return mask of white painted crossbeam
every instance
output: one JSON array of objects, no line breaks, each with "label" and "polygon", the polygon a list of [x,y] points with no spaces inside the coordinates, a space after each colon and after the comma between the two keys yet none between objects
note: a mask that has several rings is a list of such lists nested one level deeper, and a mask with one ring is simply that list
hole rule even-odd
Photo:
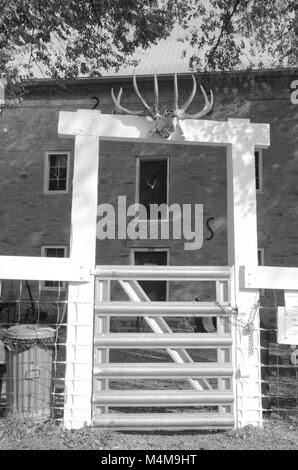
[{"label": "white painted crossbeam", "polygon": [[211,391],[168,390],[108,390],[110,391],[98,392],[94,392],[93,403],[98,404],[112,406],[120,405],[123,406],[134,406],[138,405],[141,406],[162,405],[191,406],[233,403],[234,399],[232,391],[219,391],[215,390]]},{"label": "white painted crossbeam", "polygon": [[298,268],[290,267],[279,267],[259,266],[254,267],[240,267],[240,287],[248,289],[270,289],[293,290],[298,290]]},{"label": "white painted crossbeam", "polygon": [[90,277],[90,268],[89,270],[81,264],[73,262],[70,258],[31,257],[21,256],[0,256],[0,279],[19,280],[34,280],[41,281],[45,280],[54,281],[62,281],[83,282]]},{"label": "white painted crossbeam", "polygon": [[222,316],[228,316],[228,314],[222,312],[222,309],[213,302],[208,303],[192,302],[156,302],[158,301],[150,302],[137,302],[114,301],[112,302],[101,302],[96,304],[95,311],[97,313],[115,315],[124,315],[122,314],[131,315],[151,314],[164,315],[176,315],[184,316],[185,314],[206,316],[209,315],[214,316],[219,314]]},{"label": "white painted crossbeam", "polygon": [[219,346],[225,346],[227,347],[232,345],[232,338],[230,334],[223,335],[219,335],[215,333],[207,334],[209,333],[170,333],[166,334],[142,333],[131,333],[129,334],[113,333],[101,334],[95,335],[94,345],[98,347],[122,348],[130,348],[134,347],[139,348],[163,348],[167,347],[198,348],[215,348]]},{"label": "white painted crossbeam", "polygon": [[[61,111],[59,117],[59,121],[58,132],[61,137],[86,136],[97,136],[101,139],[105,140],[132,141],[144,141],[149,142],[164,143],[165,139],[161,138],[154,133],[155,122],[149,117],[143,117],[122,115],[102,114],[98,111],[94,110],[79,110],[75,112]],[[240,120],[229,119],[226,121],[188,119],[186,120],[180,120],[175,130],[166,141],[166,143],[195,145],[202,144],[215,146],[218,145],[224,146],[228,144],[232,144],[245,134],[246,141],[251,142],[259,147],[269,147],[269,124],[254,124],[245,119]],[[234,121],[238,122],[234,127]]]},{"label": "white painted crossbeam", "polygon": [[205,281],[223,279],[229,279],[231,274],[231,267],[221,266],[217,267],[211,266],[153,266],[109,265],[95,267],[97,268],[91,272],[100,279],[123,280],[164,280],[187,281],[191,280],[196,281],[200,280]]},{"label": "white painted crossbeam", "polygon": [[130,378],[137,377],[147,378],[148,377],[170,377],[174,378],[181,377],[187,378],[188,377],[232,377],[233,373],[233,366],[229,364],[213,363],[142,363],[111,363],[107,364],[99,364],[94,367],[94,375],[98,376],[123,378],[130,377]]},{"label": "white painted crossbeam", "polygon": [[232,414],[207,413],[208,414],[198,413],[133,413],[135,414],[126,413],[124,414],[95,415],[93,421],[93,425],[104,428],[108,427],[118,429],[116,430],[143,429],[149,430],[162,429],[170,430],[187,429],[197,429],[212,428],[216,429],[230,427],[234,426],[234,418]]}]

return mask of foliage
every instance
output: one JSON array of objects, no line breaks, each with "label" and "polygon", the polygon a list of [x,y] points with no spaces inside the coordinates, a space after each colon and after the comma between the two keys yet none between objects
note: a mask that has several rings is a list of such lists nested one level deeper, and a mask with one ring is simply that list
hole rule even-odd
[{"label": "foliage", "polygon": [[272,66],[279,67],[286,65],[295,67],[298,63],[298,0],[109,0],[10,0],[0,0],[0,61],[1,73],[8,81],[7,92],[19,95],[22,90],[19,79],[21,75],[27,78],[33,75],[32,69],[39,68],[47,75],[56,78],[70,78],[80,76],[99,76],[103,70],[118,70],[123,64],[134,65],[133,54],[138,47],[146,48],[160,40],[167,38],[177,23],[184,29],[184,40],[186,48],[191,48],[190,65],[193,70],[231,70],[243,63],[243,57],[247,57],[252,67],[263,68],[262,54],[270,58]]},{"label": "foliage", "polygon": [[[0,63],[2,76],[14,81],[20,71],[27,79],[32,73],[32,66],[45,66],[52,77],[74,77],[79,75],[92,76],[100,75],[101,69],[107,70],[112,68],[117,69],[125,63],[131,63],[131,56],[138,46],[145,48],[163,38],[167,37],[176,21],[185,14],[186,8],[182,0],[66,0],[9,0],[0,0]],[[23,74],[24,66],[28,71]]]},{"label": "foliage", "polygon": [[[271,66],[275,67],[290,66],[298,66],[298,0],[211,0],[207,2],[199,0],[193,0],[190,6],[188,20],[192,25],[184,40],[194,48],[190,61],[191,67],[196,70],[232,70],[241,63],[244,57],[250,62],[250,66],[260,68],[264,66],[262,57],[266,57]],[[187,23],[184,27],[189,28]]]}]

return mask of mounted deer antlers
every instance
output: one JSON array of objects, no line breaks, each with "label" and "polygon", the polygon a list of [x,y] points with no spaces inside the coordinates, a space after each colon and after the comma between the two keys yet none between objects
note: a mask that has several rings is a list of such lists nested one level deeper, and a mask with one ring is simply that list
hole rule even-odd
[{"label": "mounted deer antlers", "polygon": [[[203,87],[200,86],[205,102],[204,108],[199,112],[192,115],[185,112],[187,110],[194,98],[197,90],[197,87],[195,78],[192,74],[193,84],[193,89],[188,99],[181,108],[179,108],[178,101],[178,90],[177,75],[175,72],[174,77],[174,101],[172,109],[168,109],[163,113],[161,113],[158,107],[159,103],[159,95],[157,75],[154,73],[154,94],[155,98],[153,106],[149,106],[139,91],[135,74],[133,77],[133,86],[136,94],[145,109],[154,120],[158,120],[164,118],[168,118],[170,115],[179,119],[197,119],[207,114],[212,110],[213,104],[213,94],[210,90],[210,102]],[[143,111],[135,111],[124,108],[120,103],[123,91],[121,87],[117,99],[112,88],[111,92],[112,98],[115,105],[115,109],[123,113],[131,115],[139,115],[143,114]]]},{"label": "mounted deer antlers", "polygon": [[178,91],[177,76],[175,72],[174,79],[174,109],[173,111],[176,117],[180,119],[197,119],[207,114],[212,110],[213,106],[214,99],[213,98],[213,93],[210,89],[210,102],[205,91],[203,87],[200,85],[201,90],[204,97],[205,103],[204,108],[199,112],[192,115],[188,114],[185,112],[188,108],[193,100],[197,90],[197,87],[195,78],[192,74],[193,84],[193,88],[191,93],[188,99],[180,109],[178,105]]},{"label": "mounted deer antlers", "polygon": [[[197,90],[197,87],[195,78],[192,74],[193,84],[193,88],[189,97],[182,107],[179,109],[178,100],[178,89],[177,76],[175,72],[174,77],[174,99],[173,108],[167,109],[167,108],[161,113],[159,109],[159,95],[157,75],[154,73],[154,95],[155,97],[153,106],[149,106],[139,91],[135,74],[133,77],[133,86],[136,94],[148,114],[155,122],[155,132],[161,136],[167,138],[175,129],[178,120],[187,119],[198,119],[209,113],[213,107],[213,94],[210,90],[210,101],[208,98],[204,88],[200,86],[205,102],[204,108],[199,112],[192,115],[185,112],[187,110],[194,98]],[[139,116],[145,112],[143,111],[134,111],[123,107],[120,103],[123,90],[121,88],[116,99],[113,89],[111,90],[111,94],[116,110],[126,114]]]}]

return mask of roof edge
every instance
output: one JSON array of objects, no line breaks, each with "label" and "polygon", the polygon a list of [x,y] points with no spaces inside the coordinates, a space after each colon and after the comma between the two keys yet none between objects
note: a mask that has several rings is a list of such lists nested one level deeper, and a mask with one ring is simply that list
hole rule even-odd
[{"label": "roof edge", "polygon": [[[23,80],[23,84],[27,87],[32,88],[40,86],[59,86],[62,88],[71,85],[88,85],[92,84],[94,85],[115,82],[113,83],[122,82],[130,82],[132,75],[106,75],[108,76],[94,77],[80,77],[73,79],[66,79],[64,80],[48,78],[39,78],[27,80]],[[246,75],[259,77],[263,76],[280,77],[295,74],[298,76],[298,68],[285,68],[281,69],[273,69],[251,70],[250,69],[233,71],[222,71],[177,73],[178,79],[188,79],[192,74],[198,77],[205,78],[214,78],[217,76],[225,77],[223,76],[241,76]],[[162,81],[164,80],[168,80],[173,77],[174,73],[166,73],[162,74],[158,74],[158,79]],[[137,73],[138,80],[143,81],[151,80],[154,74],[138,75]]]}]

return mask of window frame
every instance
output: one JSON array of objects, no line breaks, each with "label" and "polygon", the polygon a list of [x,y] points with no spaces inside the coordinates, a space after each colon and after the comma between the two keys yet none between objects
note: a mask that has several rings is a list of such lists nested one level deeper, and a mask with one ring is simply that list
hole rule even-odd
[{"label": "window frame", "polygon": [[[60,291],[65,291],[66,289],[66,282],[64,281],[51,281],[43,280],[45,281],[41,281],[40,286],[41,289],[47,291],[55,292]],[[49,257],[46,254],[47,249],[64,249],[64,254],[63,258],[67,258],[68,256],[68,246],[66,245],[42,245],[41,250],[41,256],[44,257]],[[57,287],[51,286],[46,286],[46,282],[61,282],[61,285]],[[50,257],[48,258],[52,258],[54,257]],[[59,257],[55,257],[53,258],[57,258]]]},{"label": "window frame", "polygon": [[256,192],[258,193],[262,193],[264,189],[263,178],[264,173],[263,166],[263,150],[260,148],[256,148],[254,152],[255,156],[255,166],[257,166],[256,163],[256,152],[258,155],[258,174],[259,188],[257,188],[257,178],[255,175],[256,187]]},{"label": "window frame", "polygon": [[[51,194],[68,194],[69,192],[69,182],[70,162],[70,158],[71,152],[69,151],[46,151],[45,154],[44,176],[44,185],[43,192],[48,195]],[[49,177],[50,168],[49,157],[52,155],[65,155],[67,156],[66,177],[66,188],[63,190],[50,190],[49,187],[49,182],[50,178]]]},{"label": "window frame", "polygon": [[[169,206],[169,186],[170,182],[169,178],[170,172],[169,164],[170,160],[169,155],[153,155],[149,156],[136,156],[136,180],[135,203],[139,205],[140,189],[140,171],[141,161],[166,161],[167,167],[166,191],[166,205]],[[167,214],[166,218],[162,219],[150,219],[150,216],[146,219],[139,219],[140,222],[152,223],[169,222],[169,212],[167,209]]]}]

